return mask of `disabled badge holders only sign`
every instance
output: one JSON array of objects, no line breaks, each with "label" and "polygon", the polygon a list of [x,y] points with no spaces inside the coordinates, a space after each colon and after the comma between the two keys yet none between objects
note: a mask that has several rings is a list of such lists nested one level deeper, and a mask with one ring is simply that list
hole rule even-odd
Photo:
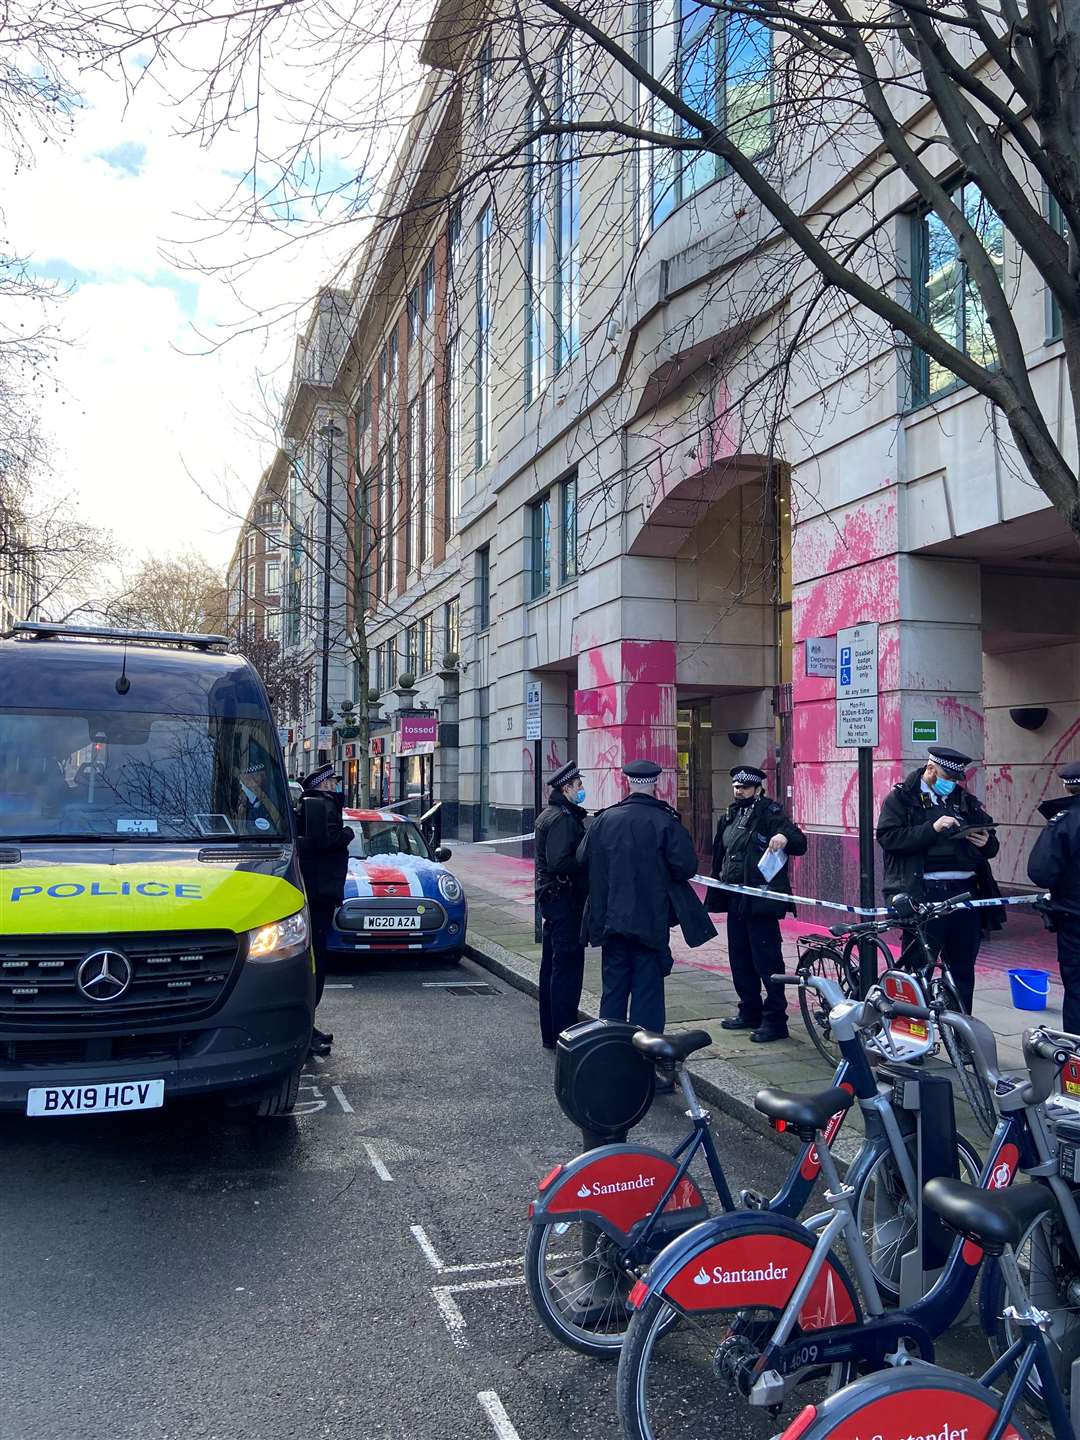
[{"label": "disabled badge holders only sign", "polygon": [[875,747],[879,742],[878,717],[878,627],[875,622],[840,629],[837,636],[836,701],[836,743],[839,748]]}]

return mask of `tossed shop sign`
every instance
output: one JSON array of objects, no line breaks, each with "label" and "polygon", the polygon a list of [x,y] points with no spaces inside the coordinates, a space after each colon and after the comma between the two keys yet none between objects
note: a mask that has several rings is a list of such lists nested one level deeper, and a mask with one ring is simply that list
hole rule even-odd
[{"label": "tossed shop sign", "polygon": [[525,725],[525,741],[538,741],[542,739],[542,689],[541,682],[528,682],[526,686]]},{"label": "tossed shop sign", "polygon": [[807,677],[828,678],[836,678],[836,665],[837,643],[835,635],[825,637],[809,638],[805,639],[805,673]]},{"label": "tossed shop sign", "polygon": [[428,714],[401,715],[397,737],[397,755],[422,754],[434,753],[438,738],[438,716],[435,712]]}]

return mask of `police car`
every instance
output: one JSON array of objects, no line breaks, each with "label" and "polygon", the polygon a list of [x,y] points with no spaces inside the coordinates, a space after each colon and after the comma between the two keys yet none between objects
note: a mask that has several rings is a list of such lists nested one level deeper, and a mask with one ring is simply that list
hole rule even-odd
[{"label": "police car", "polygon": [[452,962],[461,958],[466,938],[467,904],[459,879],[441,863],[450,858],[449,848],[432,849],[417,826],[404,816],[389,810],[344,810],[344,822],[353,829],[343,903],[336,913],[328,938],[328,949],[342,954],[431,954]]}]

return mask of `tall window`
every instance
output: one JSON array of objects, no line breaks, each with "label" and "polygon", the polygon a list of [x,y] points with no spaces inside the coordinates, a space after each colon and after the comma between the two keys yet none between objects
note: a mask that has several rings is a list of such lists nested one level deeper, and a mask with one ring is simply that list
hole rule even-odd
[{"label": "tall window", "polygon": [[274,559],[266,561],[265,572],[265,589],[268,594],[275,595],[280,594],[281,584],[281,565],[279,560]]},{"label": "tall window", "polygon": [[485,206],[476,223],[475,234],[476,274],[476,353],[475,376],[475,463],[479,470],[488,460],[490,441],[490,366],[491,288],[490,260],[492,225],[491,204]]},{"label": "tall window", "polygon": [[422,275],[421,290],[421,310],[422,318],[426,321],[434,314],[435,304],[435,255],[433,250],[425,264]]},{"label": "tall window", "polygon": [[385,681],[385,688],[390,689],[395,685],[397,678],[397,642],[396,638],[387,641],[385,659],[386,664]]},{"label": "tall window", "polygon": [[492,41],[489,34],[479,53],[477,71],[477,118],[481,125],[485,123],[490,113],[492,94],[492,74],[493,68]]},{"label": "tall window", "polygon": [[428,674],[434,666],[434,638],[435,634],[434,613],[429,613],[421,618],[419,625],[419,674]]},{"label": "tall window", "polygon": [[423,475],[422,470],[422,451],[419,401],[414,399],[408,409],[409,443],[406,488],[407,505],[405,518],[407,563],[410,570],[418,569],[421,557]]},{"label": "tall window", "polygon": [[548,593],[551,583],[551,494],[545,494],[529,506],[528,524],[530,552],[530,598],[537,598]]},{"label": "tall window", "polygon": [[[529,404],[540,393],[546,378],[547,327],[545,314],[548,259],[548,234],[545,201],[544,164],[545,139],[538,136],[529,144],[525,172],[526,239],[525,274],[525,341],[524,374],[525,403]],[[534,103],[529,109],[528,122],[530,130],[536,130],[542,122],[540,107]]]},{"label": "tall window", "polygon": [[420,311],[419,288],[415,285],[409,293],[407,300],[408,334],[410,345],[418,338],[420,325]]},{"label": "tall window", "polygon": [[379,581],[378,594],[385,599],[396,586],[398,569],[396,540],[395,505],[397,450],[397,429],[391,429],[381,455],[380,463],[378,509],[378,539],[381,563],[378,568]]},{"label": "tall window", "polygon": [[447,347],[446,366],[446,509],[447,535],[456,533],[460,508],[461,486],[461,437],[462,415],[461,376],[461,347],[459,334],[453,334]]},{"label": "tall window", "polygon": [[267,640],[280,642],[282,634],[282,615],[279,609],[267,613],[265,619],[265,630]]},{"label": "tall window", "polygon": [[407,627],[405,633],[405,647],[404,670],[415,677],[417,673],[418,655],[418,626],[414,624]]},{"label": "tall window", "polygon": [[561,511],[560,570],[561,583],[566,583],[576,578],[578,571],[578,555],[577,478],[575,474],[563,481],[560,487]]},{"label": "tall window", "polygon": [[[745,15],[726,14],[707,0],[639,0],[635,48],[637,61],[672,88],[704,118],[721,126],[734,144],[751,159],[766,150],[772,142],[772,35],[768,27]],[[639,157],[639,184],[643,232],[659,224],[679,204],[723,173],[719,160],[710,153],[659,145],[644,147]],[[639,124],[657,133],[673,135],[680,131],[690,141],[700,134],[688,121],[677,124],[670,111],[641,86]]]},{"label": "tall window", "polygon": [[431,374],[423,383],[420,400],[422,427],[422,454],[419,505],[420,539],[420,559],[425,560],[431,556],[433,548],[434,524],[434,451],[435,429],[434,378]]},{"label": "tall window", "polygon": [[[554,368],[557,373],[578,351],[580,340],[580,205],[578,139],[572,134],[561,134],[556,143],[555,208],[555,351]],[[555,110],[560,124],[573,124],[577,118],[577,105],[574,45],[570,42],[556,55],[555,78]]]},{"label": "tall window", "polygon": [[486,630],[490,624],[490,547],[485,545],[476,551],[477,630]]},{"label": "tall window", "polygon": [[460,605],[459,598],[455,596],[447,602],[444,608],[444,653],[460,655]]},{"label": "tall window", "polygon": [[398,337],[396,325],[388,340],[388,384],[391,389],[395,386],[398,373]]},{"label": "tall window", "polygon": [[[996,344],[977,288],[954,238],[939,216],[932,209],[917,216],[913,225],[912,296],[916,314],[928,322],[942,338],[981,365],[990,366],[996,362]],[[950,194],[981,242],[1002,281],[1004,265],[1004,232],[1001,219],[973,182],[961,182]],[[926,402],[957,384],[954,374],[919,348],[912,349],[912,397],[915,404]]]},{"label": "tall window", "polygon": [[[1060,306],[1056,297],[1052,292],[1048,292],[1047,340],[1056,340],[1062,337],[1062,319]],[[1067,239],[1065,220],[1060,204],[1053,196],[1049,196],[1047,217],[1050,224],[1062,238]]]}]

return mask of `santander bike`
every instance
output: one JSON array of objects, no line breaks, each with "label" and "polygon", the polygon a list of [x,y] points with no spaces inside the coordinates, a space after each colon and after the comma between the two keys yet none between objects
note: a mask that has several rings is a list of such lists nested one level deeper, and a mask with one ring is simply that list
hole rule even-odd
[{"label": "santander bike", "polygon": [[[632,1042],[665,1075],[674,1075],[687,1102],[691,1130],[671,1154],[640,1144],[609,1145],[585,1152],[567,1164],[555,1166],[541,1181],[531,1206],[525,1265],[528,1292],[541,1321],[560,1342],[592,1357],[617,1357],[631,1320],[630,1290],[653,1260],[677,1236],[707,1218],[709,1208],[689,1166],[701,1154],[723,1211],[736,1210],[709,1127],[710,1115],[701,1107],[683,1062],[711,1040],[705,1031],[659,1037],[640,1031]],[[857,1007],[844,1026],[845,1048],[831,1086],[832,1110],[804,1141],[781,1188],[771,1199],[743,1190],[738,1200],[746,1213],[790,1217],[801,1214],[822,1169],[821,1151],[833,1145],[854,1096],[866,1115],[866,1138],[849,1173],[856,1193],[855,1207],[877,1286],[890,1300],[899,1296],[900,1260],[909,1247],[917,1216],[916,1114],[895,1102],[892,1088],[879,1085],[859,1035],[859,1024],[878,1033],[882,1021],[878,1012]],[[981,1167],[978,1155],[966,1141],[960,1141],[960,1173],[975,1179]],[[835,1005],[844,999],[838,987],[822,977],[808,977],[804,983],[817,987]]]},{"label": "santander bike", "polygon": [[[829,1211],[802,1224],[783,1216],[737,1214],[718,1217],[687,1232],[658,1257],[630,1297],[635,1309],[621,1358],[616,1396],[626,1440],[702,1440],[713,1433],[719,1414],[743,1404],[746,1435],[770,1435],[807,1402],[816,1404],[852,1379],[857,1370],[878,1370],[906,1358],[934,1359],[934,1340],[954,1324],[968,1302],[985,1247],[971,1239],[955,1241],[941,1269],[926,1252],[907,1268],[918,1298],[888,1312],[856,1217],[857,1173],[841,1181],[830,1152],[821,1155]],[[1044,1103],[1055,1087],[1057,1052],[1040,1031],[1024,1037],[1029,1074],[1019,1078],[999,1075],[992,1033],[976,1019],[943,1011],[935,1020],[959,1029],[996,1098],[1000,1118],[979,1183],[981,1193],[1005,1189],[1020,1167],[1053,1190],[1073,1251],[1080,1238],[1080,1218],[1070,1185],[1057,1174],[1057,1146]],[[756,1098],[759,1111],[811,1138],[819,1132],[825,1107],[835,1108],[833,1091],[801,1096],[768,1089]],[[982,1290],[982,1324],[1003,1354],[1016,1339],[1003,1316],[1001,1271],[991,1267]],[[934,1015],[928,1008],[891,1001],[880,992],[864,1002],[847,1001],[833,1009],[832,1028],[842,1037],[853,1013],[865,1008],[926,1020]],[[1065,1381],[1076,1341],[1068,1289],[1059,1292],[1056,1350]],[[924,1205],[919,1210],[919,1239],[924,1246],[941,1218]],[[892,1082],[906,1088],[921,1074],[910,1067],[896,1065]],[[1030,1214],[1025,1236],[1047,1213]]]}]

